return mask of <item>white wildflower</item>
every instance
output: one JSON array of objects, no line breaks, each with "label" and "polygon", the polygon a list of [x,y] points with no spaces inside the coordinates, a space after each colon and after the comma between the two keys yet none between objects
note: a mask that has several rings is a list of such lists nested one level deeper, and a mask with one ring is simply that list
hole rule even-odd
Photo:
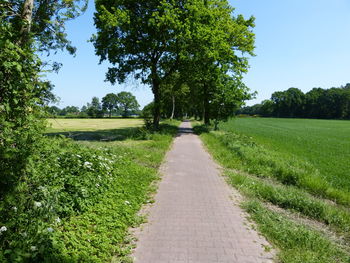
[{"label": "white wildflower", "polygon": [[92,163],[86,161],[85,163],[84,161],[84,166],[88,168],[91,168],[92,164]]},{"label": "white wildflower", "polygon": [[17,212],[18,208],[15,206],[11,208],[15,211],[13,212]]},{"label": "white wildflower", "polygon": [[38,208],[42,206],[42,203],[40,202],[34,201],[34,207]]},{"label": "white wildflower", "polygon": [[100,187],[100,183],[99,185],[97,182],[96,187]]},{"label": "white wildflower", "polygon": [[62,220],[58,217],[54,220],[58,223],[62,222],[60,221]]},{"label": "white wildflower", "polygon": [[55,230],[51,227],[50,227],[48,228],[47,229],[48,232],[53,232]]},{"label": "white wildflower", "polygon": [[30,247],[31,251],[36,251],[37,249],[37,247],[36,246],[32,246]]},{"label": "white wildflower", "polygon": [[6,226],[2,226],[0,229],[0,234],[2,232],[6,232],[7,231],[7,227]]}]

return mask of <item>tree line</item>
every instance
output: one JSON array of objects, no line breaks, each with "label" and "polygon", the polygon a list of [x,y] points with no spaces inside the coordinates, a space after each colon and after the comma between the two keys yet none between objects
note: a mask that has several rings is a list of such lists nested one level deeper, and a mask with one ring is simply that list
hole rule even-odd
[{"label": "tree line", "polygon": [[97,97],[93,97],[90,103],[88,103],[80,108],[76,106],[67,106],[61,109],[56,106],[48,106],[47,110],[50,115],[54,117],[61,116],[87,118],[85,117],[97,118],[117,116],[128,117],[132,115],[140,115],[139,104],[136,98],[132,93],[123,91],[117,94],[111,93],[106,94],[101,100]]},{"label": "tree line", "polygon": [[329,89],[315,88],[304,94],[299,88],[290,88],[285,91],[280,91],[274,92],[269,100],[264,100],[262,103],[251,106],[241,108],[237,113],[238,114],[258,115],[266,117],[304,118],[336,119],[350,119],[350,82],[344,86],[336,88],[334,87]]}]

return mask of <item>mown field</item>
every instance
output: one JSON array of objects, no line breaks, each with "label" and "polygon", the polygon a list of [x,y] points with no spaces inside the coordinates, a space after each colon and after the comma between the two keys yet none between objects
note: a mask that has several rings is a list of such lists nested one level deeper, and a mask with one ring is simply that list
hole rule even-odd
[{"label": "mown field", "polygon": [[48,122],[47,134],[55,136],[58,135],[63,135],[67,137],[71,138],[76,141],[121,141],[127,139],[138,139],[144,130],[142,129],[143,123],[143,119],[135,119],[129,118],[131,119],[49,119]]},{"label": "mown field", "polygon": [[0,243],[0,262],[65,262],[69,263],[80,262],[129,262],[128,255],[132,246],[132,241],[128,234],[128,229],[141,223],[143,219],[137,214],[142,205],[152,201],[151,193],[155,190],[154,184],[158,179],[158,168],[176,133],[179,121],[162,122],[160,131],[152,132],[142,127],[142,121],[132,119],[96,120],[68,120],[53,120],[53,125],[47,129],[46,135],[36,146],[37,152],[30,158],[30,164],[27,168],[27,181],[19,184],[16,197],[8,194],[8,198],[0,203],[0,222],[6,225],[6,229],[2,229]]},{"label": "mown field", "polygon": [[130,128],[140,127],[144,124],[142,119],[136,119],[131,118],[127,119],[111,119],[105,118],[103,119],[48,119],[49,126],[48,128],[48,132],[61,132],[86,131],[109,130],[117,129]]},{"label": "mown field", "polygon": [[350,122],[346,121],[313,120],[299,119],[246,118],[238,118],[219,125],[219,131],[211,131],[204,127],[197,124],[195,130],[200,134],[203,141],[216,160],[225,168],[224,173],[229,183],[240,190],[247,200],[241,205],[250,213],[251,217],[257,224],[259,229],[277,249],[279,260],[286,263],[303,262],[350,262],[350,136]]}]

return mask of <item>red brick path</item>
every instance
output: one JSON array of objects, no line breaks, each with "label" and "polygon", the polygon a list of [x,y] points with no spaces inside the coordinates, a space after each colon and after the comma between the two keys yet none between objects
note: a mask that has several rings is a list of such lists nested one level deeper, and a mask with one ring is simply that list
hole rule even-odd
[{"label": "red brick path", "polygon": [[164,176],[159,186],[155,204],[150,210],[149,221],[138,234],[137,248],[134,253],[135,262],[141,263],[196,262],[200,263],[213,262],[229,262],[246,263],[271,262],[272,255],[263,251],[263,245],[269,244],[253,230],[248,230],[247,222],[243,212],[232,199],[232,194],[234,190],[229,187],[221,176],[217,166],[203,147],[199,137],[191,133],[189,122],[184,122],[179,129],[181,133],[175,140],[171,151],[167,154],[166,161],[162,169]]}]

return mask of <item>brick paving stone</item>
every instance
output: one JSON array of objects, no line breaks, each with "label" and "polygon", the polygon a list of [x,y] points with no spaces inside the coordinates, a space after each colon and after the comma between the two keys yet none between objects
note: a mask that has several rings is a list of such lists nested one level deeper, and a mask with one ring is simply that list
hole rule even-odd
[{"label": "brick paving stone", "polygon": [[256,231],[250,228],[245,218],[245,212],[237,205],[238,201],[234,199],[239,195],[235,190],[228,186],[220,174],[220,169],[205,150],[199,138],[192,133],[190,122],[182,122],[179,134],[175,139],[172,148],[168,153],[164,164],[161,169],[164,176],[160,182],[158,192],[155,198],[155,203],[149,210],[148,222],[135,233],[138,239],[133,256],[136,263],[183,263],[196,262],[200,263],[213,262],[262,263],[273,262],[273,252],[264,252],[264,246],[270,245]]}]

